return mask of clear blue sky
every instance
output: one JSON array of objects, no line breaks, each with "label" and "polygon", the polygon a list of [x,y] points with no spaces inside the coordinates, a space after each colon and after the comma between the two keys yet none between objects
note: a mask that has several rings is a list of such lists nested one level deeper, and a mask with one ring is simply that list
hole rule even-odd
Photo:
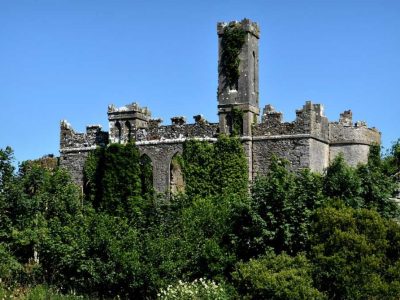
[{"label": "clear blue sky", "polygon": [[0,148],[11,145],[18,161],[34,158],[50,153],[58,154],[60,119],[67,119],[77,131],[84,131],[86,124],[102,124],[107,131],[107,105],[113,103],[119,106],[135,101],[150,108],[154,117],[160,117],[169,125],[171,116],[184,115],[191,121],[193,116],[202,112],[209,121],[216,121],[217,55],[216,21],[239,20],[246,17],[258,22],[261,28],[260,51],[260,106],[270,103],[284,113],[285,121],[292,121],[298,108],[307,100],[324,104],[326,114],[330,120],[337,120],[340,112],[352,108],[354,120],[365,120],[382,131],[383,145],[387,147],[400,136],[400,1],[306,1],[249,1],[206,0],[198,1],[165,1],[37,0],[0,0]]}]

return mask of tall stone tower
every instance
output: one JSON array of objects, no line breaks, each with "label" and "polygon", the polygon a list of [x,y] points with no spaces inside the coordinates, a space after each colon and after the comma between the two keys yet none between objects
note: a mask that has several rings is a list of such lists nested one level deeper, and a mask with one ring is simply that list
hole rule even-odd
[{"label": "tall stone tower", "polygon": [[259,30],[258,24],[247,19],[244,19],[240,22],[218,23],[217,27],[219,46],[218,75],[218,109],[220,132],[225,133],[231,133],[236,130],[240,135],[251,136],[252,123],[257,123],[257,118],[259,114],[259,75],[258,60],[259,54],[258,50]]}]

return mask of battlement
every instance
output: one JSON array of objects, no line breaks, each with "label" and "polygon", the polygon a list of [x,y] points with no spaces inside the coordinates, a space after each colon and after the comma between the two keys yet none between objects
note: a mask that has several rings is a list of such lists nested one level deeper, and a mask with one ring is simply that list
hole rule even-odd
[{"label": "battlement", "polygon": [[60,152],[69,151],[73,151],[77,149],[84,150],[87,148],[92,149],[98,146],[104,146],[108,144],[108,133],[101,130],[101,125],[87,125],[85,133],[77,133],[72,127],[65,119],[60,122]]},{"label": "battlement", "polygon": [[259,38],[260,34],[260,29],[257,23],[245,18],[242,21],[220,22],[217,23],[217,34],[220,35],[224,34],[226,28],[231,27],[237,26],[241,28],[246,32],[250,33],[256,37]]},{"label": "battlement", "polygon": [[127,142],[133,139],[135,130],[148,127],[151,116],[150,110],[146,107],[140,107],[138,103],[132,103],[118,108],[113,105],[108,105],[108,118],[109,124],[110,140],[112,143],[116,143]]},{"label": "battlement", "polygon": [[151,117],[151,113],[148,109],[147,107],[140,107],[138,103],[134,102],[133,103],[120,107],[119,108],[112,104],[108,106],[108,114],[111,115],[121,113],[137,113],[147,117]]},{"label": "battlement", "polygon": [[284,135],[307,134],[312,135],[316,138],[323,140],[327,142],[329,137],[329,132],[328,121],[323,112],[323,106],[320,104],[314,104],[308,100],[302,108],[303,109],[296,110],[296,119],[292,122],[283,122],[283,113],[275,111],[274,107],[269,104],[264,107],[262,117],[262,123],[253,125],[253,136],[269,136]]},{"label": "battlement", "polygon": [[101,125],[87,125],[85,133],[76,133],[70,123],[63,119],[60,123],[60,166],[66,168],[70,173],[74,181],[79,184],[82,184],[83,180],[83,168],[88,154],[99,146],[106,146],[109,140],[108,133],[101,130]]},{"label": "battlement", "polygon": [[342,113],[339,122],[333,122],[329,123],[329,140],[332,145],[343,144],[363,144],[367,145],[380,144],[381,140],[381,133],[375,128],[368,128],[367,123],[363,121],[358,121],[354,124],[348,119],[343,120]]},{"label": "battlement", "polygon": [[186,118],[182,116],[172,117],[171,120],[171,125],[162,125],[162,119],[154,119],[149,121],[149,126],[146,128],[139,128],[134,130],[134,137],[136,142],[144,142],[148,141],[157,142],[155,141],[164,142],[170,140],[182,140],[194,138],[216,138],[218,134],[218,123],[210,123],[201,115],[197,115],[193,117],[195,122],[196,123],[188,124],[186,122]]}]

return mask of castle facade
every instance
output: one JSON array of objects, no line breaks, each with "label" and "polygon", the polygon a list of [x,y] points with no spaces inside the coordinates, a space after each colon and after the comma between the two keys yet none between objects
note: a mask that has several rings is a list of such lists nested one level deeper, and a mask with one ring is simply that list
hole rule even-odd
[{"label": "castle facade", "polygon": [[364,121],[353,123],[351,110],[344,111],[336,122],[330,122],[325,118],[322,104],[314,104],[308,101],[296,113],[296,119],[292,122],[284,122],[282,113],[275,111],[271,105],[267,105],[263,108],[261,116],[259,107],[258,48],[260,33],[258,24],[245,19],[240,22],[218,23],[217,28],[219,46],[218,77],[218,123],[210,123],[200,115],[195,115],[193,123],[187,123],[185,117],[171,117],[171,125],[163,125],[161,119],[152,119],[150,110],[135,103],[118,108],[112,105],[108,107],[109,132],[102,131],[99,125],[87,126],[85,133],[76,133],[67,121],[61,121],[60,138],[60,165],[68,170],[76,183],[82,184],[84,164],[89,153],[98,146],[105,146],[110,143],[124,143],[134,140],[142,155],[147,155],[152,162],[154,189],[159,192],[173,192],[180,189],[177,185],[182,183],[180,172],[172,162],[175,156],[183,152],[183,142],[188,139],[194,139],[215,142],[219,134],[238,134],[246,154],[249,170],[249,180],[254,179],[258,175],[266,174],[273,155],[288,159],[292,170],[308,168],[316,172],[322,172],[336,156],[342,153],[346,161],[352,166],[367,162],[370,145],[380,143],[380,132],[374,128],[368,128]]}]

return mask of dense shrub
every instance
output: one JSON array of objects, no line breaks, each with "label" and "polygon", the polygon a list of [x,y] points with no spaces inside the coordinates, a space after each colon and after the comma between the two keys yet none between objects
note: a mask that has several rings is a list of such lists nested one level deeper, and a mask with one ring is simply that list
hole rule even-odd
[{"label": "dense shrub", "polygon": [[132,143],[99,148],[89,155],[85,169],[84,196],[64,170],[31,162],[21,164],[17,174],[14,169],[12,149],[0,150],[0,296],[43,297],[76,299],[72,292],[95,298],[129,298],[142,299],[177,295],[191,299],[187,293],[198,293],[198,299],[238,298],[259,299],[318,299],[326,297],[334,299],[357,299],[374,298],[397,299],[400,292],[400,234],[397,205],[391,199],[396,191],[398,142],[390,154],[382,159],[378,147],[371,148],[368,164],[352,167],[345,164],[342,157],[337,157],[323,175],[304,170],[295,173],[288,170],[287,161],[274,157],[266,175],[255,180],[249,191],[246,159],[240,139],[221,136],[216,143],[185,141],[182,155],[174,162],[181,165],[186,185],[185,191],[167,197],[155,194],[151,186],[151,162],[145,157],[140,158],[138,149]]}]

